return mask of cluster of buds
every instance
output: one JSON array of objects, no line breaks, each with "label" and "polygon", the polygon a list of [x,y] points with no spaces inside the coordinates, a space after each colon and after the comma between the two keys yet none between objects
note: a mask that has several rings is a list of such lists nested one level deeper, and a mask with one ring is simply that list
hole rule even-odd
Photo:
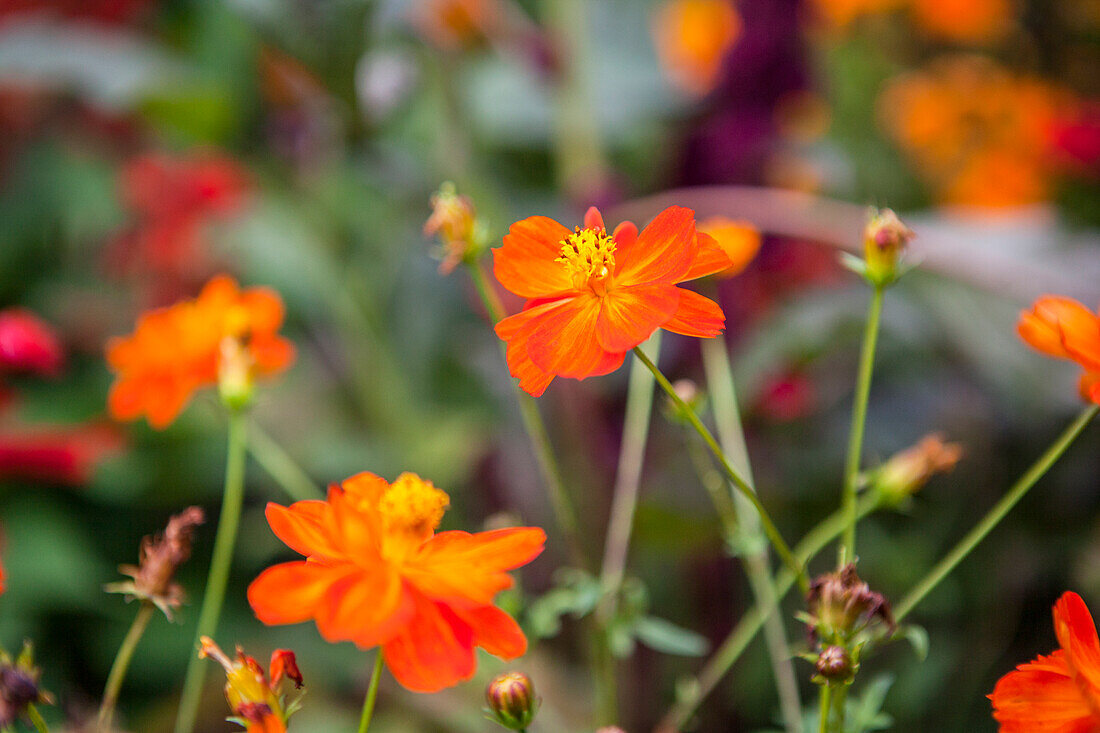
[{"label": "cluster of buds", "polygon": [[226,670],[225,696],[234,717],[229,719],[246,728],[248,733],[285,733],[287,720],[300,707],[298,698],[286,705],[281,690],[283,679],[294,681],[295,689],[300,689],[303,683],[294,653],[288,650],[273,651],[269,668],[270,680],[262,667],[253,657],[246,655],[239,646],[236,651],[236,659],[230,659],[210,637],[201,637],[200,658],[212,658]]},{"label": "cluster of buds", "polygon": [[950,472],[961,458],[963,451],[961,444],[944,442],[942,434],[925,435],[917,444],[898,453],[872,472],[869,478],[869,484],[888,505],[895,506],[905,501],[920,489],[936,474]]},{"label": "cluster of buds", "polygon": [[510,730],[519,731],[525,730],[531,723],[534,718],[541,700],[535,695],[533,684],[530,678],[522,672],[509,672],[497,676],[489,684],[486,690],[486,698],[489,709],[489,717],[502,726]]},{"label": "cluster of buds", "polygon": [[846,643],[877,618],[893,629],[895,624],[888,602],[882,594],[872,591],[867,583],[861,580],[856,573],[854,564],[849,564],[839,570],[819,576],[812,581],[807,598],[809,613],[807,621],[812,636],[830,643]]},{"label": "cluster of buds", "polygon": [[458,195],[453,183],[445,182],[430,199],[432,213],[424,225],[423,232],[426,237],[438,236],[442,246],[439,256],[441,262],[439,270],[442,275],[450,274],[459,263],[474,263],[487,247],[487,235],[483,223],[479,220],[474,205],[468,197]]},{"label": "cluster of buds", "polygon": [[145,537],[141,543],[138,566],[124,565],[119,567],[119,572],[130,576],[132,580],[106,585],[105,590],[109,592],[125,593],[128,600],[135,598],[155,604],[171,621],[173,610],[179,608],[183,599],[183,590],[173,579],[177,568],[190,557],[192,536],[196,527],[204,522],[204,515],[201,508],[193,506],[170,518],[163,534],[155,538]]},{"label": "cluster of buds", "polygon": [[34,666],[33,649],[30,642],[24,642],[24,647],[14,663],[6,652],[0,651],[0,729],[6,730],[18,720],[31,715],[30,706],[39,703],[52,704],[52,697],[39,687],[39,679],[42,671]]},{"label": "cluster of buds", "polygon": [[908,245],[915,235],[889,208],[873,212],[864,232],[865,275],[871,283],[878,287],[883,287],[895,281],[903,272],[900,266],[901,257]]}]

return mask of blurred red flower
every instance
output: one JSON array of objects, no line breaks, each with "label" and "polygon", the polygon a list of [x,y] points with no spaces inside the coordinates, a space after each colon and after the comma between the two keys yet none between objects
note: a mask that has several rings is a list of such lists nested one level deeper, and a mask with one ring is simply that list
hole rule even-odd
[{"label": "blurred red flower", "polygon": [[1031,662],[1022,664],[999,680],[989,697],[994,709],[993,716],[1000,724],[1000,733],[1035,733],[1039,731],[1063,731],[1067,733],[1089,733],[1100,729],[1100,641],[1091,615],[1083,600],[1075,593],[1066,591],[1053,607],[1054,628],[1061,648],[1046,656],[1039,656]]},{"label": "blurred red flower", "polygon": [[1078,301],[1064,296],[1046,295],[1036,300],[1031,309],[1022,312],[1016,328],[1020,337],[1031,346],[1047,356],[1075,361],[1085,370],[1079,380],[1079,390],[1083,399],[1100,404],[1100,317]]},{"label": "blurred red flower", "polygon": [[56,375],[63,365],[64,354],[57,335],[54,329],[28,310],[20,308],[0,309],[0,371],[28,372],[40,375]]},{"label": "blurred red flower", "polygon": [[534,216],[513,224],[501,247],[494,250],[494,274],[505,288],[528,299],[522,311],[497,323],[496,334],[507,343],[507,360],[511,375],[520,379],[520,388],[539,397],[556,375],[580,379],[612,372],[622,364],[625,353],[646,340],[658,328],[690,336],[713,337],[723,331],[725,316],[716,303],[676,284],[726,270],[733,264],[729,254],[708,235],[696,231],[693,211],[679,206],[665,209],[639,234],[635,225],[626,221],[608,235],[601,215],[593,206],[585,216],[585,227],[571,231],[548,217]]},{"label": "blurred red flower", "polygon": [[266,515],[274,534],[307,559],[267,568],[248,588],[248,599],[258,618],[266,624],[291,624],[313,619],[320,633],[328,642],[351,641],[361,648],[380,646],[387,665],[399,683],[416,692],[433,692],[470,678],[476,669],[475,646],[507,660],[524,654],[527,640],[515,621],[492,603],[496,593],[514,584],[507,571],[528,563],[542,551],[546,534],[539,528],[509,528],[473,534],[460,531],[434,533],[450,500],[447,494],[413,474],[405,473],[391,484],[374,474],[360,473],[329,489],[327,501],[299,501],[288,507],[268,503]]},{"label": "blurred red flower", "polygon": [[12,18],[29,15],[55,15],[84,20],[90,20],[110,24],[122,24],[134,19],[141,11],[152,4],[152,0],[0,0],[0,26]]},{"label": "blurred red flower", "polygon": [[0,430],[0,479],[18,479],[75,486],[86,485],[91,479],[94,468],[104,457],[120,449],[123,444],[121,436],[109,426],[92,424],[70,426],[24,426]]},{"label": "blurred red flower", "polygon": [[109,412],[117,419],[130,421],[144,414],[153,427],[164,428],[174,420],[197,389],[217,384],[224,356],[228,351],[243,352],[249,375],[267,376],[283,371],[294,360],[294,344],[277,334],[284,317],[283,303],[277,293],[267,288],[250,288],[242,291],[231,277],[221,274],[210,281],[196,299],[151,311],[140,316],[133,335],[111,339],[107,347],[107,363],[118,375],[108,395]]}]

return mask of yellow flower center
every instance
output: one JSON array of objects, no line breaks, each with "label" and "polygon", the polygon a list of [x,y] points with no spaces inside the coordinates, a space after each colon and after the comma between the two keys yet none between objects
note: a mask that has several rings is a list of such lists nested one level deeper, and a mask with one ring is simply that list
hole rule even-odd
[{"label": "yellow flower center", "polygon": [[424,537],[431,534],[438,526],[449,503],[449,496],[431,483],[412,473],[403,473],[392,483],[379,500],[378,509],[383,521],[384,528],[388,532]]},{"label": "yellow flower center", "polygon": [[581,230],[578,226],[575,232],[565,237],[562,241],[559,257],[555,261],[562,263],[569,274],[575,288],[590,286],[599,295],[604,294],[608,282],[613,274],[615,265],[614,253],[616,248],[616,242],[602,229],[586,228]]}]

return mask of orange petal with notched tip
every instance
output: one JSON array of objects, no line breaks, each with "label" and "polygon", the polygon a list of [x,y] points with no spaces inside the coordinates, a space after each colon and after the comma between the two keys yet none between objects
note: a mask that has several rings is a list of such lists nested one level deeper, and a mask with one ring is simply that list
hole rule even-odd
[{"label": "orange petal with notched tip", "polygon": [[[699,231],[697,240],[698,244],[698,250],[694,259],[686,274],[678,282],[684,282],[719,273],[725,273],[736,267],[739,263],[732,258],[728,250],[719,245],[717,241],[709,235]],[[751,260],[751,256],[736,270],[740,271]]]},{"label": "orange petal with notched tip", "polygon": [[419,589],[433,599],[472,605],[490,605],[496,593],[512,586],[513,581],[506,571],[525,564],[541,553],[545,542],[545,532],[536,528],[511,528],[475,534],[457,531],[441,532],[421,546],[405,567],[405,576]]},{"label": "orange petal with notched tip", "polygon": [[664,210],[639,234],[636,241],[628,245],[617,241],[615,278],[619,285],[641,284],[661,281],[673,283],[681,280],[688,271],[697,251],[696,233],[693,210],[674,206]]},{"label": "orange petal with notched tip", "polygon": [[445,606],[433,602],[418,593],[413,593],[415,610],[409,625],[382,647],[386,663],[394,677],[405,687],[416,692],[434,692],[472,677],[475,670],[472,629]]},{"label": "orange petal with notched tip", "polygon": [[507,614],[495,606],[488,605],[472,609],[454,608],[455,613],[473,630],[475,644],[489,653],[506,660],[522,656],[527,650],[527,640],[517,623]]},{"label": "orange petal with notched tip", "polygon": [[674,315],[661,326],[666,330],[689,336],[707,338],[716,336],[723,331],[725,322],[724,314],[717,303],[695,292],[680,288],[680,299],[678,308]]},{"label": "orange petal with notched tip", "polygon": [[572,232],[552,219],[542,216],[532,216],[515,223],[504,238],[502,246],[493,250],[495,276],[505,288],[522,297],[533,298],[573,290],[572,281],[566,270],[556,259],[560,254],[563,239]]},{"label": "orange petal with notched tip", "polygon": [[644,342],[650,335],[676,312],[679,303],[681,290],[670,284],[658,283],[617,288],[601,301],[601,307],[596,324],[596,338],[603,349],[609,352],[625,352]]},{"label": "orange petal with notched tip", "polygon": [[249,586],[247,592],[248,600],[259,621],[269,625],[297,623],[313,618],[318,607],[334,583],[357,574],[357,568],[349,563],[333,566],[304,561],[297,561],[273,566],[263,571]]},{"label": "orange petal with notched tip", "polygon": [[615,240],[617,247],[630,247],[636,242],[638,235],[638,230],[636,225],[632,222],[628,221],[623,221],[614,230],[611,236]]},{"label": "orange petal with notched tip", "polygon": [[606,229],[602,215],[596,206],[590,206],[586,212],[583,220],[585,228],[592,229]]},{"label": "orange petal with notched tip", "polygon": [[595,295],[588,293],[558,303],[550,304],[551,308],[539,315],[528,341],[528,355],[537,367],[547,372],[568,377],[582,378],[591,375],[594,368],[602,360],[604,352],[595,336],[596,324],[600,311],[599,300]]},{"label": "orange petal with notched tip", "polygon": [[1002,677],[989,697],[994,707],[993,717],[1001,723],[1001,733],[1094,733],[1097,729],[1097,722],[1073,680],[1073,673],[1066,663],[1064,653],[1060,650],[1049,656],[1037,658],[1034,662],[1019,665],[1016,670]]},{"label": "orange petal with notched tip", "polygon": [[1021,312],[1017,330],[1022,339],[1038,351],[1052,357],[1072,359],[1064,344],[1063,335],[1067,330],[1074,335],[1088,331],[1089,324],[1095,327],[1096,316],[1086,307],[1072,298],[1047,295],[1037,299],[1030,310]]}]

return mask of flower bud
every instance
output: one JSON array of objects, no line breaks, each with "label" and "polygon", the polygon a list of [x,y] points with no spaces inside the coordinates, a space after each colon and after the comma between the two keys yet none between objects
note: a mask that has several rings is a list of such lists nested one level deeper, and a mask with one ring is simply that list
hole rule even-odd
[{"label": "flower bud", "polygon": [[809,621],[812,633],[828,641],[847,640],[877,617],[893,628],[894,622],[888,602],[882,594],[872,591],[868,585],[858,577],[853,564],[849,564],[840,570],[819,576],[812,581],[807,600],[810,617]]},{"label": "flower bud", "polygon": [[916,235],[889,209],[883,209],[873,213],[864,231],[864,251],[866,266],[866,276],[875,285],[882,286],[892,283],[899,275],[899,260],[909,242]]},{"label": "flower bud", "polygon": [[245,334],[241,336],[231,335],[223,338],[219,347],[218,370],[218,391],[223,404],[231,410],[236,411],[246,408],[252,402],[255,366],[255,360],[247,344],[248,336]]},{"label": "flower bud", "polygon": [[945,443],[941,434],[928,434],[915,445],[896,454],[874,472],[871,484],[887,503],[894,505],[904,500],[922,488],[935,474],[950,472],[961,458],[963,451],[961,445],[956,443]]},{"label": "flower bud", "polygon": [[528,676],[520,672],[508,672],[498,676],[489,683],[486,692],[486,697],[493,720],[506,728],[519,731],[528,727],[534,718],[540,702],[535,694],[532,682]]},{"label": "flower bud", "polygon": [[6,652],[0,652],[0,729],[6,729],[25,716],[29,706],[38,703],[52,703],[52,697],[38,686],[41,670],[35,667],[33,660],[33,649],[30,642],[24,642],[24,647],[14,664]]},{"label": "flower bud", "polygon": [[465,196],[458,196],[454,184],[447,182],[430,198],[432,213],[424,225],[423,232],[425,236],[438,236],[442,246],[439,271],[443,274],[448,274],[461,262],[474,262],[485,247],[485,237],[478,219],[476,210],[471,200]]},{"label": "flower bud", "polygon": [[843,681],[849,679],[854,671],[852,659],[846,650],[838,645],[830,645],[822,649],[815,663],[815,667],[819,675],[825,680],[830,682]]}]

